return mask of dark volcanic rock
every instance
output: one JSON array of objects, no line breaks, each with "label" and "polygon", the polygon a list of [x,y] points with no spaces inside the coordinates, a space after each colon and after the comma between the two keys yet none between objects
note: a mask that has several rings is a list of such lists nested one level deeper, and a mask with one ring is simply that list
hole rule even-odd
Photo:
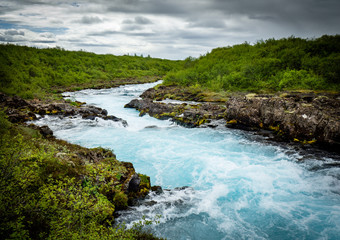
[{"label": "dark volcanic rock", "polygon": [[10,97],[2,93],[0,93],[0,105],[2,106],[6,106],[10,108],[19,109],[21,109],[28,106],[30,105],[24,100],[19,97],[16,96]]},{"label": "dark volcanic rock", "polygon": [[158,195],[163,193],[163,190],[161,186],[153,186],[152,185],[151,190],[157,194]]},{"label": "dark volcanic rock", "polygon": [[150,178],[148,177],[146,178],[147,184],[144,179],[142,183],[142,180],[140,176],[136,173],[132,163],[128,162],[121,162],[123,166],[127,169],[127,171],[123,176],[122,175],[120,180],[123,181],[122,187],[122,191],[126,194],[128,195],[128,204],[131,205],[135,205],[139,202],[137,201],[144,199],[147,195],[151,189],[150,184]]},{"label": "dark volcanic rock", "polygon": [[139,189],[139,185],[140,187],[141,180],[138,174],[136,173],[135,173],[130,180],[128,184],[128,192],[137,192]]},{"label": "dark volcanic rock", "polygon": [[83,115],[82,118],[84,119],[91,120],[95,120],[96,116],[97,115]]},{"label": "dark volcanic rock", "polygon": [[39,128],[40,132],[43,136],[48,137],[53,136],[53,131],[47,126],[45,125]]},{"label": "dark volcanic rock", "polygon": [[34,100],[28,100],[26,101],[16,96],[12,97],[6,95],[0,92],[0,105],[5,111],[8,116],[10,121],[14,123],[21,123],[27,121],[36,119],[36,113],[42,116],[47,115],[69,116],[80,115],[83,119],[94,120],[98,117],[107,120],[111,120],[117,122],[121,122],[124,127],[127,127],[127,122],[122,119],[108,114],[107,110],[92,106],[88,106],[83,103],[78,102],[78,106],[74,106],[64,101],[48,102],[44,102],[36,99]]},{"label": "dark volcanic rock", "polygon": [[197,105],[192,105],[184,103],[182,104],[173,104],[169,103],[167,104],[159,102],[154,102],[150,99],[146,98],[147,99],[134,99],[124,106],[130,108],[134,108],[140,111],[140,117],[147,113],[151,116],[163,120],[167,119],[171,119],[179,124],[183,125],[187,127],[196,127],[201,125],[205,123],[209,123],[213,119],[222,119],[225,109],[224,105],[205,103]]},{"label": "dark volcanic rock", "polygon": [[[196,127],[206,122],[205,126],[212,127],[217,126],[209,122],[212,120],[225,119],[227,127],[255,131],[275,139],[279,140],[300,142],[305,145],[315,144],[326,148],[333,151],[340,152],[340,98],[339,94],[305,92],[295,92],[279,93],[275,95],[265,94],[261,94],[237,95],[229,98],[225,105],[219,104],[203,103],[195,106],[187,104],[168,104],[152,101],[163,99],[174,92],[177,88],[169,86],[159,86],[158,89],[149,89],[140,96],[144,99],[137,99],[133,100],[125,106],[139,110],[141,116],[147,113],[151,116],[161,119],[171,119],[178,123],[188,127]],[[189,96],[183,97],[182,100],[193,99],[189,92]],[[179,96],[187,94],[184,90],[175,96]]]},{"label": "dark volcanic rock", "polygon": [[226,103],[227,109],[225,115],[230,127],[242,128],[241,126],[254,129],[267,129],[274,130],[280,137],[306,144],[315,143],[322,145],[327,145],[332,148],[336,148],[340,146],[340,101],[334,96],[322,96],[310,93],[307,95],[301,94],[292,94],[285,96],[274,96],[264,97],[260,96],[242,97],[233,97]]},{"label": "dark volcanic rock", "polygon": [[124,127],[127,127],[128,125],[127,121],[117,117],[110,115],[108,116],[103,116],[102,118],[105,120],[111,120],[115,122],[121,122]]}]

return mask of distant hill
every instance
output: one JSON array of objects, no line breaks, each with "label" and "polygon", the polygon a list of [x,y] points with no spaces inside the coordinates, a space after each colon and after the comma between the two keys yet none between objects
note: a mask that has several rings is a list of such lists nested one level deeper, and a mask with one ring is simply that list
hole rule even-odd
[{"label": "distant hill", "polygon": [[340,90],[340,35],[330,36],[326,35],[316,39],[304,39],[293,37],[276,40],[274,39],[262,40],[253,45],[246,43],[229,47],[218,48],[213,50],[209,53],[196,59],[190,57],[185,60],[185,69],[168,73],[165,79],[165,84],[176,84],[186,86],[194,86],[206,88],[215,91],[244,91],[267,92],[286,90],[304,89],[313,90]]},{"label": "distant hill", "polygon": [[105,84],[106,81],[113,81],[117,79],[130,78],[160,77],[164,75],[170,70],[178,68],[181,64],[180,61],[174,61],[138,56],[125,56],[101,55],[80,51],[66,51],[60,48],[42,49],[6,44],[8,45],[0,45],[0,91],[11,95],[15,94],[25,98],[43,97],[52,87],[83,86],[90,87],[100,83]]}]

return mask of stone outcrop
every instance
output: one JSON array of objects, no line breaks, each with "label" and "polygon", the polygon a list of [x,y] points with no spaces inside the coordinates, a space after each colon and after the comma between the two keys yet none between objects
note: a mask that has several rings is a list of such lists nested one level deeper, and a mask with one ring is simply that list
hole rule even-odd
[{"label": "stone outcrop", "polygon": [[80,102],[76,102],[72,105],[66,101],[62,100],[51,102],[45,102],[38,100],[24,100],[16,96],[12,97],[8,96],[4,94],[0,93],[0,107],[5,110],[5,112],[8,116],[8,118],[11,122],[16,123],[23,122],[31,120],[36,120],[38,115],[42,116],[47,115],[56,115],[62,117],[70,116],[79,115],[84,119],[93,120],[98,117],[105,120],[109,120],[117,122],[121,122],[123,126],[127,126],[127,122],[120,118],[110,115],[108,115],[107,110],[92,106],[88,106]]},{"label": "stone outcrop", "polygon": [[225,109],[224,105],[205,103],[194,105],[189,104],[185,103],[181,104],[173,104],[169,103],[167,104],[159,102],[154,102],[150,99],[146,98],[147,99],[134,99],[129,103],[124,106],[127,108],[134,108],[140,111],[140,117],[147,113],[151,116],[163,120],[167,119],[171,119],[179,124],[183,125],[187,127],[197,127],[203,124],[209,124],[213,120],[223,119]]},{"label": "stone outcrop", "polygon": [[152,189],[151,188],[151,184],[150,177],[149,177],[145,175],[136,173],[132,163],[128,162],[121,162],[122,164],[127,170],[126,174],[122,175],[120,180],[123,182],[122,186],[122,190],[128,197],[128,204],[130,205],[134,205],[138,204],[138,201],[144,199],[149,193]]},{"label": "stone outcrop", "polygon": [[[213,120],[224,119],[227,127],[240,129],[257,131],[263,133],[269,130],[273,133],[271,135],[276,140],[291,141],[309,145],[313,144],[326,148],[329,150],[340,152],[340,94],[304,92],[288,92],[263,95],[265,94],[233,94],[225,103],[211,102],[203,102],[197,105],[183,104],[167,104],[154,101],[161,100],[174,94],[175,87],[164,86],[160,86],[156,89],[150,89],[146,91],[141,95],[142,99],[135,99],[125,106],[139,110],[141,116],[147,113],[151,116],[161,119],[171,119],[176,122],[188,127],[197,127],[204,123],[204,126],[214,127],[214,124],[208,124]],[[201,95],[196,93],[183,97],[183,100],[191,100]],[[181,94],[187,93],[183,90],[180,94],[175,94],[175,99],[181,98]]]},{"label": "stone outcrop", "polygon": [[275,95],[256,95],[240,97],[231,97],[226,104],[226,108],[225,117],[229,127],[256,129],[267,129],[275,131],[278,136],[290,140],[307,144],[316,143],[335,150],[340,146],[340,100],[338,95],[324,95],[308,93],[307,94],[299,93],[290,93],[279,96]]}]

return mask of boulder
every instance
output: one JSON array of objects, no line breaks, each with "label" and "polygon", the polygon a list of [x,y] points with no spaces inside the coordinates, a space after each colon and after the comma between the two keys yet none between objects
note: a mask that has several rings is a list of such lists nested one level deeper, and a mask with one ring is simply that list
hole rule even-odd
[{"label": "boulder", "polygon": [[41,134],[45,137],[49,137],[53,136],[53,131],[47,126],[45,125],[39,128]]},{"label": "boulder", "polygon": [[128,192],[137,192],[139,189],[139,185],[140,187],[141,180],[138,174],[136,172],[131,178],[129,182],[128,183]]}]

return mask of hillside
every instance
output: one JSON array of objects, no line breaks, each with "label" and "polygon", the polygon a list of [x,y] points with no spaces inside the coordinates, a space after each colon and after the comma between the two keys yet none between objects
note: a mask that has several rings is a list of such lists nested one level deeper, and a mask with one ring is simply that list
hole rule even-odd
[{"label": "hillside", "polygon": [[11,45],[0,45],[0,92],[12,95],[17,95],[27,99],[36,98],[45,98],[51,91],[73,90],[78,90],[82,88],[98,88],[116,86],[123,83],[139,83],[145,81],[155,80],[166,74],[169,70],[178,68],[182,62],[138,56],[125,56],[101,55],[80,51],[66,51],[60,48],[46,49],[40,49],[22,46]]},{"label": "hillside", "polygon": [[270,39],[263,41],[259,41],[253,45],[246,43],[229,47],[218,48],[197,59],[188,57],[185,61],[185,69],[168,73],[165,79],[165,85],[177,84],[183,86],[192,86],[204,88],[214,91],[241,91],[264,92],[272,92],[286,90],[331,90],[340,91],[340,35],[330,36],[326,35],[316,39],[304,39],[292,37],[278,40]]}]

